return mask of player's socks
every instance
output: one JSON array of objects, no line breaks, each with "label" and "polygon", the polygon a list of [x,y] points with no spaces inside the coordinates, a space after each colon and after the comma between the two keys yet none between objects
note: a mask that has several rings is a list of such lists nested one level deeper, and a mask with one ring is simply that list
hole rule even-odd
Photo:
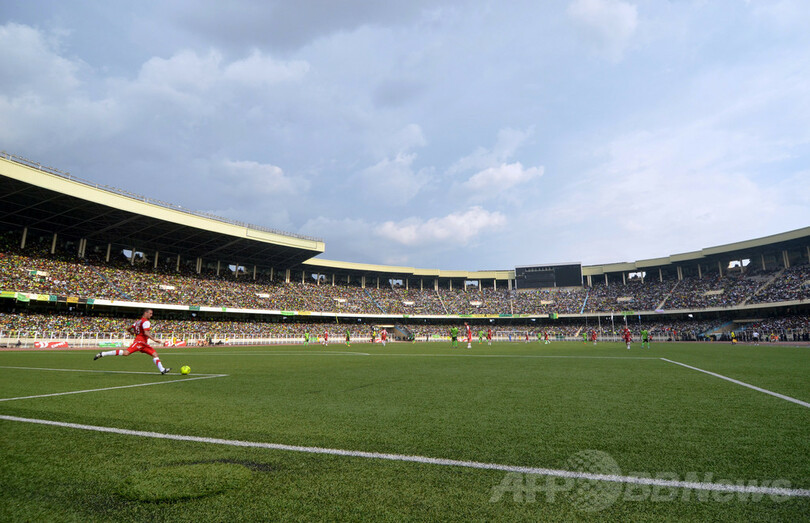
[{"label": "player's socks", "polygon": [[106,351],[98,353],[95,357],[94,359],[97,359],[102,357],[123,355],[126,352],[123,350],[109,350],[111,351]]},{"label": "player's socks", "polygon": [[156,357],[152,359],[156,365],[158,369],[161,373],[164,373],[165,369],[162,364],[159,358]]}]

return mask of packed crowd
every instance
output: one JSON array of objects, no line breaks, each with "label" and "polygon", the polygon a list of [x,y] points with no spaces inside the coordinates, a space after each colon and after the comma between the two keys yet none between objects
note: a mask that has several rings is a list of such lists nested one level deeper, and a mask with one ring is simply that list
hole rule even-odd
[{"label": "packed crowd", "polygon": [[760,290],[749,299],[748,303],[765,303],[778,301],[806,300],[810,299],[810,264],[804,264],[786,269],[768,285],[763,286]]},{"label": "packed crowd", "polygon": [[155,267],[147,263],[131,264],[123,258],[107,262],[91,256],[82,260],[39,252],[25,254],[8,249],[0,254],[0,290],[101,299],[111,299],[166,304],[212,306],[245,309],[288,310],[362,314],[452,315],[457,314],[577,314],[581,312],[605,312],[695,309],[810,299],[810,265],[806,264],[767,274],[688,277],[680,281],[630,280],[625,284],[597,284],[592,287],[510,291],[482,288],[473,284],[461,289],[405,289],[398,285],[371,286],[364,289],[358,285],[305,282],[284,283],[277,272],[272,279],[264,274],[257,275],[235,274],[227,268],[219,275],[207,269],[196,275],[183,266],[179,272],[170,264]]},{"label": "packed crowd", "polygon": [[742,304],[762,285],[762,280],[758,278],[749,278],[737,275],[723,277],[715,276],[707,276],[702,278],[692,277],[685,278],[677,284],[666,298],[662,308],[669,309],[696,309],[714,307],[729,307]]},{"label": "packed crowd", "polygon": [[[372,323],[308,323],[270,317],[233,320],[196,318],[174,319],[157,314],[153,321],[153,335],[166,340],[183,339],[276,338],[304,337],[308,333],[313,341],[327,334],[332,341],[343,341],[347,329],[352,337],[363,336],[369,337],[382,328]],[[137,318],[133,316],[94,314],[90,312],[56,313],[41,313],[24,310],[12,313],[0,313],[0,336],[8,339],[42,337],[73,337],[127,339],[126,330]],[[524,341],[525,335],[529,334],[529,341],[536,341],[539,334],[542,339],[548,333],[549,339],[581,337],[584,332],[588,337],[595,331],[600,338],[618,335],[626,324],[617,318],[615,322],[605,320],[600,322],[528,322],[524,324],[506,325],[494,323],[476,323],[470,325],[474,339],[486,335],[487,329],[492,329],[494,336],[506,339],[511,336],[512,341]],[[725,323],[721,320],[713,321],[683,320],[653,321],[628,321],[627,325],[636,335],[644,328],[656,336],[676,340],[698,340]],[[390,336],[405,337],[411,335],[418,341],[447,337],[452,327],[459,328],[460,336],[465,336],[464,322],[434,324],[423,321],[406,321],[396,327],[389,326]],[[761,322],[758,327],[765,331],[781,331],[788,328],[810,332],[810,316],[798,316]]]}]

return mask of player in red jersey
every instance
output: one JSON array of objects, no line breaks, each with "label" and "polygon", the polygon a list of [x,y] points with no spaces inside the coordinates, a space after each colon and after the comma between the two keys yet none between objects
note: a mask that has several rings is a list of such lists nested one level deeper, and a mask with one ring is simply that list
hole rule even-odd
[{"label": "player in red jersey", "polygon": [[383,346],[384,347],[385,347],[387,342],[387,338],[388,334],[386,329],[384,328],[383,328],[380,334],[381,342]]},{"label": "player in red jersey", "polygon": [[626,326],[622,334],[622,337],[626,344],[627,348],[629,351],[631,347],[632,335],[630,331]]},{"label": "player in red jersey", "polygon": [[323,340],[322,342],[324,346],[328,346],[328,340],[329,334],[328,330],[325,330],[323,336]]},{"label": "player in red jersey", "polygon": [[591,335],[591,340],[592,340],[594,345],[598,344],[597,343],[597,338],[598,336],[596,330],[592,330]]},{"label": "player in red jersey", "polygon": [[141,352],[151,356],[161,374],[166,374],[172,369],[167,367],[164,368],[156,351],[149,344],[150,340],[162,345],[164,343],[150,334],[151,326],[150,320],[153,314],[152,309],[146,309],[143,313],[142,318],[129,327],[127,331],[135,336],[135,339],[127,349],[120,349],[102,352],[95,355],[94,360],[107,356],[127,356],[135,352]]},{"label": "player in red jersey", "polygon": [[465,322],[467,341],[467,348],[470,349],[471,347],[472,333],[471,328],[468,323]]},{"label": "player in red jersey", "polygon": [[492,344],[492,332],[491,328],[488,328],[487,332],[487,336],[488,346],[491,346]]}]

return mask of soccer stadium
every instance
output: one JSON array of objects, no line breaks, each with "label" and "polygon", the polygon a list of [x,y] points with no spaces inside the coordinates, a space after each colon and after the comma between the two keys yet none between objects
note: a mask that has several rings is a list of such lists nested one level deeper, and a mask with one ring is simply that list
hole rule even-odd
[{"label": "soccer stadium", "polygon": [[[89,181],[5,152],[0,159],[0,421],[2,428],[2,520],[552,520],[596,517],[629,520],[802,520],[810,516],[810,381],[810,227],[664,257],[601,265],[555,262],[482,271],[444,270],[323,260],[324,240],[241,223]],[[120,355],[132,340],[126,329],[151,309],[153,346],[168,371],[161,376],[146,357],[92,359],[100,350]]]}]

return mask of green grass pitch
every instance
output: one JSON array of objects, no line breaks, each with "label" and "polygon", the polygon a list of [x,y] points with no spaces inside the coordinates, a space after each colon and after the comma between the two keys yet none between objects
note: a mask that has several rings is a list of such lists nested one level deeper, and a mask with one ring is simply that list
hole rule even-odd
[{"label": "green grass pitch", "polygon": [[[665,357],[810,404],[810,348],[715,344],[654,344],[650,350],[610,343],[500,343],[489,346],[474,343],[472,349],[451,349],[449,343],[331,346],[215,347],[160,350],[161,359],[174,372],[161,377],[148,356],[110,357],[93,362],[91,351],[0,352],[0,431],[0,521],[42,521],[467,520],[790,520],[810,520],[810,497],[762,495],[542,476],[440,463],[314,453],[304,449],[240,447],[219,440],[324,448],[589,473],[615,472],[624,477],[784,487],[796,492],[810,490],[810,408],[660,359]],[[105,432],[13,420],[9,417],[200,438],[196,441],[155,438],[145,434]],[[177,372],[184,363],[192,368],[187,378]]]}]

